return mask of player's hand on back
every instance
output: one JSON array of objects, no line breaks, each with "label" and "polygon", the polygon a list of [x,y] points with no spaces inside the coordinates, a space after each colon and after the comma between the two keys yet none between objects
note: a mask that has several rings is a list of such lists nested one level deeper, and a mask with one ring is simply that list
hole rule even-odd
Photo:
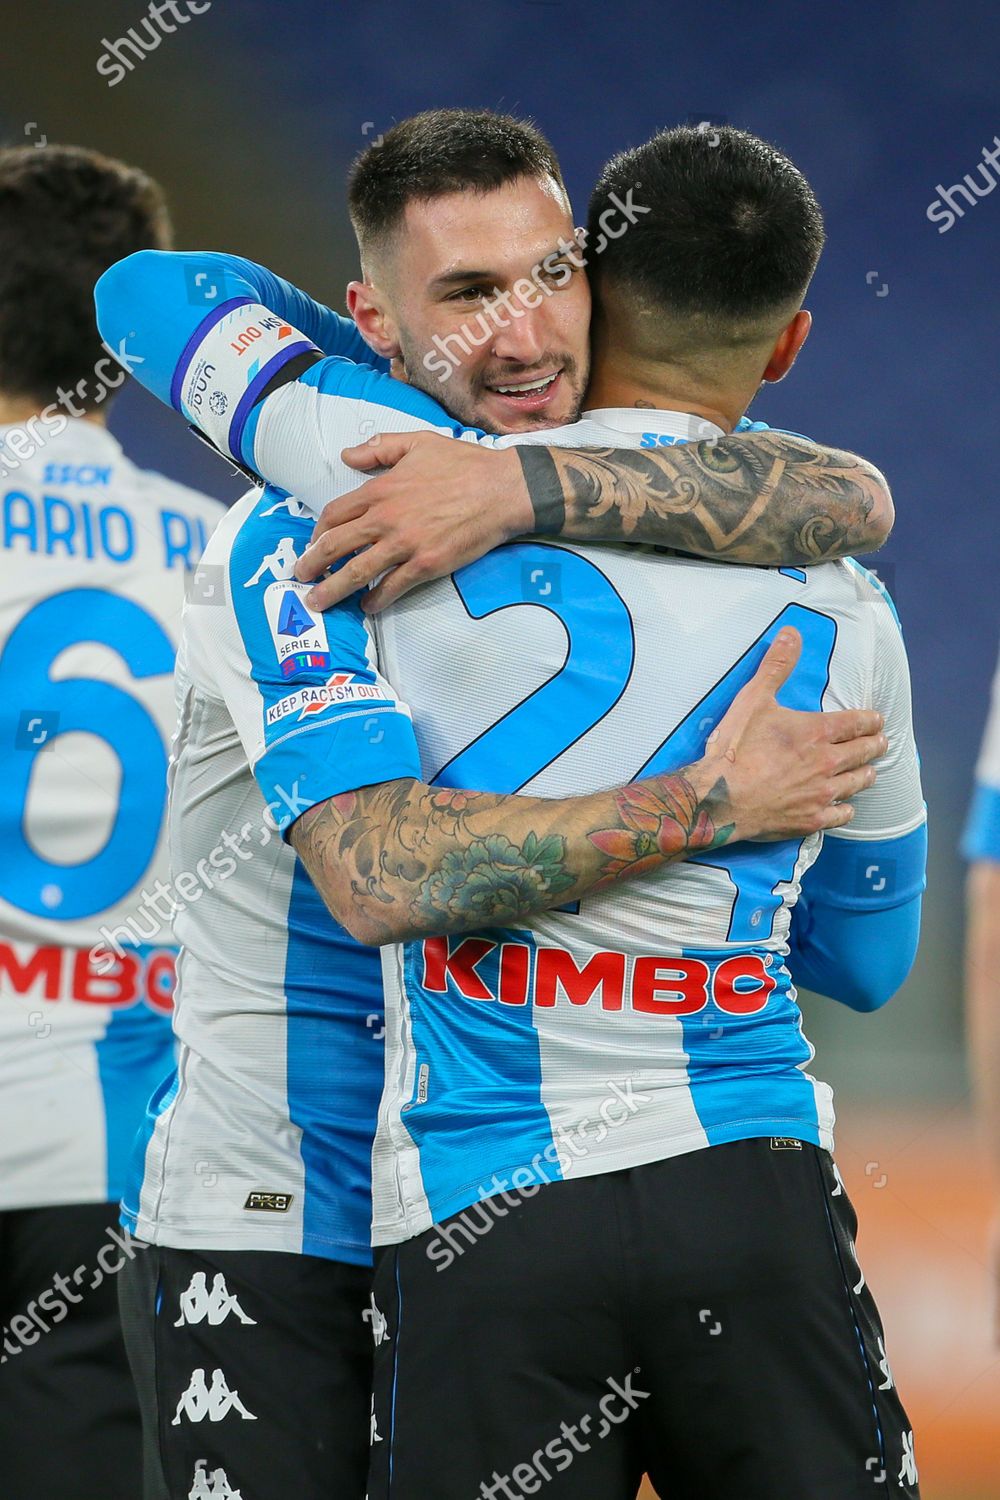
[{"label": "player's hand on back", "polygon": [[705,764],[715,764],[724,779],[736,824],[734,839],[778,840],[845,826],[854,816],[848,800],[875,782],[876,772],[873,764],[888,748],[880,712],[861,709],[826,713],[797,711],[781,707],[775,697],[794,670],[801,652],[801,635],[791,627],[780,631],[751,681],[742,689],[706,745]]},{"label": "player's hand on back", "polygon": [[[516,452],[487,448],[430,433],[378,434],[366,443],[344,450],[343,459],[354,469],[385,472],[323,508],[310,545],[299,559],[295,575],[303,582],[319,579],[308,598],[309,606],[322,611],[387,574],[361,601],[366,612],[379,611],[421,583],[445,576],[534,526],[533,516]],[[344,559],[350,559],[330,577],[319,576]]]}]

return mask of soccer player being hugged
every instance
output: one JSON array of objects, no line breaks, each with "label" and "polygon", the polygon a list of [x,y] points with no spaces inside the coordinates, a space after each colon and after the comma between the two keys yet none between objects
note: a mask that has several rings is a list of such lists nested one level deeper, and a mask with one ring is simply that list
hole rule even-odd
[{"label": "soccer player being hugged", "polygon": [[108,355],[95,328],[93,278],[124,253],[169,243],[169,220],[161,190],[144,173],[86,150],[55,146],[0,151],[0,819],[0,1420],[0,1496],[134,1500],[141,1483],[140,1418],[119,1325],[115,1276],[134,1249],[117,1224],[126,1163],[149,1096],[174,1063],[171,1021],[174,957],[163,823],[168,747],[174,726],[173,666],[186,580],[224,508],[218,502],[131,464],[106,426],[109,404],[126,377],[127,347]]}]

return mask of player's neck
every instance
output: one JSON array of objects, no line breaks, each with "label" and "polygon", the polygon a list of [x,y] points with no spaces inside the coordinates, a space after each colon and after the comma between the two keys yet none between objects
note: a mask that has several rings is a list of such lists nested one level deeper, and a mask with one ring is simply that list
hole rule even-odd
[{"label": "player's neck", "polygon": [[[0,393],[0,425],[23,425],[33,417],[41,418],[42,412],[49,409],[50,403],[39,404],[30,398],[10,396]],[[80,413],[81,419],[102,427],[107,425],[105,411],[101,408]]]},{"label": "player's neck", "polygon": [[742,415],[743,407],[737,397],[730,400],[694,390],[685,382],[683,372],[666,365],[645,366],[607,351],[595,358],[584,404],[587,410],[636,407],[665,411],[675,411],[700,417],[729,432],[734,428]]}]

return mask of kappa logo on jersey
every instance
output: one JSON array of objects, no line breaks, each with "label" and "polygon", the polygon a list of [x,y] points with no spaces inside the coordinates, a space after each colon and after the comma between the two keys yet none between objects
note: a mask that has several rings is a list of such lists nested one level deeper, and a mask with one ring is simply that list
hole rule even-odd
[{"label": "kappa logo on jersey", "polygon": [[374,1394],[371,1399],[370,1434],[370,1445],[384,1441],[378,1430],[376,1412],[375,1413]]},{"label": "kappa logo on jersey", "polygon": [[225,1470],[221,1467],[208,1472],[208,1459],[199,1459],[196,1463],[192,1486],[186,1500],[242,1500],[242,1491],[232,1488]]},{"label": "kappa logo on jersey", "polygon": [[880,1358],[879,1363],[880,1371],[884,1378],[878,1390],[889,1390],[894,1388],[894,1380],[882,1337],[878,1337],[877,1341]]},{"label": "kappa logo on jersey", "polygon": [[308,507],[303,503],[290,496],[286,496],[264,511],[260,513],[262,519],[275,514],[280,510],[286,510],[290,516],[296,518],[303,518],[310,514]]},{"label": "kappa logo on jersey", "polygon": [[917,1483],[919,1477],[914,1455],[914,1440],[912,1430],[902,1432],[902,1461],[898,1479],[900,1483]]},{"label": "kappa logo on jersey", "polygon": [[338,704],[357,702],[386,702],[385,690],[370,680],[351,673],[339,673],[330,677],[325,684],[302,688],[273,704],[266,711],[266,724],[270,726],[286,718],[299,709],[299,721],[313,717]]},{"label": "kappa logo on jersey", "polygon": [[194,1272],[187,1290],[179,1297],[180,1315],[173,1327],[194,1325],[206,1320],[210,1326],[217,1326],[226,1320],[231,1314],[236,1316],[243,1325],[256,1326],[256,1322],[244,1312],[237,1297],[229,1292],[224,1276],[220,1272],[214,1276],[211,1291],[208,1290],[206,1272]]},{"label": "kappa logo on jersey", "polygon": [[242,1402],[237,1391],[230,1390],[222,1371],[218,1368],[213,1371],[210,1387],[207,1382],[205,1368],[196,1368],[193,1372],[188,1386],[180,1398],[171,1425],[180,1426],[182,1416],[186,1416],[191,1423],[199,1423],[206,1418],[214,1423],[224,1420],[232,1411],[236,1411],[243,1420],[253,1421],[258,1419]]},{"label": "kappa logo on jersey", "polygon": [[244,589],[257,585],[266,573],[270,572],[274,580],[286,581],[293,577],[295,565],[298,559],[293,538],[283,537],[278,543],[274,551],[265,555],[256,571],[244,584]]},{"label": "kappa logo on jersey", "polygon": [[[326,624],[321,614],[309,608],[304,601],[309,585],[283,580],[270,583],[264,592],[264,607],[272,639],[283,678],[292,680],[307,673],[329,670],[332,660]],[[274,722],[293,710],[290,706],[272,719],[269,714],[268,722]]]}]

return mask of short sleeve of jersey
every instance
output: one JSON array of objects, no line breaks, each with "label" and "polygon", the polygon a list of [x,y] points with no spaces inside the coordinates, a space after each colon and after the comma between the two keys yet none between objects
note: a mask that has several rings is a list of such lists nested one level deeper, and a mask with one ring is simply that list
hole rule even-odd
[{"label": "short sleeve of jersey", "polygon": [[858,588],[870,634],[870,703],[859,702],[848,706],[871,706],[883,714],[889,745],[888,753],[877,763],[877,780],[874,786],[859,793],[852,801],[855,816],[850,824],[827,835],[832,838],[855,840],[894,840],[912,833],[926,822],[926,809],[921,786],[919,759],[913,731],[910,675],[903,637],[894,605],[882,584],[864,569],[856,568]]},{"label": "short sleeve of jersey", "polygon": [[186,608],[185,634],[197,639],[194,656],[204,664],[212,686],[225,701],[275,825],[284,833],[307,808],[339,793],[382,781],[420,776],[420,764],[409,711],[378,671],[372,635],[365,617],[353,599],[320,615],[304,603],[308,587],[292,577],[296,560],[309,541],[313,524],[297,501],[268,488],[226,541],[212,549],[201,600],[194,599]]},{"label": "short sleeve of jersey", "polygon": [[1000,862],[1000,663],[998,663],[985,735],[976,769],[974,797],[962,839],[962,853],[970,860],[988,860]]}]

